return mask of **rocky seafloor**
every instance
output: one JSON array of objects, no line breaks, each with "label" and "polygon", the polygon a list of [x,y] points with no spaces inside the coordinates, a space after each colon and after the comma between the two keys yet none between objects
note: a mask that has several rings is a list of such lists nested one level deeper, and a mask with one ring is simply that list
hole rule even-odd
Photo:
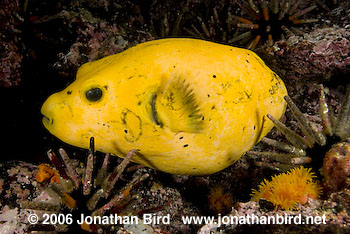
[{"label": "rocky seafloor", "polygon": [[[3,106],[2,123],[4,127],[0,167],[0,233],[56,233],[60,232],[109,233],[244,233],[248,232],[271,233],[350,233],[350,227],[350,159],[347,151],[341,152],[329,161],[324,160],[325,152],[321,151],[318,167],[312,170],[327,168],[327,179],[320,175],[317,179],[324,190],[318,199],[309,198],[305,204],[299,204],[291,210],[284,210],[265,200],[251,201],[252,189],[256,189],[261,182],[296,165],[286,164],[265,155],[247,154],[229,168],[209,176],[184,176],[170,175],[126,162],[123,172],[113,188],[110,197],[101,200],[99,205],[106,205],[115,198],[113,206],[107,206],[103,213],[142,217],[146,214],[170,217],[170,223],[131,224],[91,226],[85,229],[78,225],[54,224],[47,225],[39,223],[34,225],[27,220],[31,215],[58,214],[92,214],[96,209],[87,209],[89,199],[98,191],[99,187],[93,188],[89,195],[83,195],[81,182],[86,178],[86,158],[88,151],[76,149],[59,142],[44,131],[40,123],[40,106],[49,94],[61,89],[74,80],[77,68],[84,63],[116,53],[142,42],[167,37],[193,37],[253,49],[285,82],[290,97],[319,131],[324,130],[323,120],[320,116],[320,83],[325,87],[326,99],[335,116],[340,115],[342,102],[346,97],[346,88],[350,80],[350,5],[348,1],[229,1],[221,0],[155,1],[59,1],[53,2],[4,0],[0,12],[0,64],[0,83]],[[314,224],[252,224],[242,223],[218,226],[218,219],[225,217],[244,217],[248,215],[263,217],[299,217],[302,222],[309,216],[323,218],[326,223]],[[264,4],[276,4],[282,4],[276,14],[281,17],[274,18],[285,29],[273,35],[270,41],[264,31],[255,31],[239,21],[238,17],[247,18],[262,27],[261,21]],[[44,163],[62,178],[58,187],[47,180],[39,182],[37,178],[39,166]],[[47,150],[51,148],[56,152],[61,146],[69,152],[68,163],[60,167],[46,156]],[[214,224],[183,224],[183,216],[204,217],[214,217]],[[281,121],[302,135],[291,109],[287,110]],[[288,21],[281,12],[294,6],[304,22]],[[98,173],[106,162],[105,155],[96,153],[96,165],[91,177],[96,178]],[[110,157],[105,176],[123,163],[121,159]],[[266,144],[259,143],[252,151],[281,152]],[[267,137],[286,143],[284,136],[275,128]],[[73,164],[74,172],[67,173],[69,166]],[[270,18],[273,18],[273,8],[269,6]],[[261,39],[255,44],[256,35],[261,35]],[[75,202],[74,209],[68,206]]]}]

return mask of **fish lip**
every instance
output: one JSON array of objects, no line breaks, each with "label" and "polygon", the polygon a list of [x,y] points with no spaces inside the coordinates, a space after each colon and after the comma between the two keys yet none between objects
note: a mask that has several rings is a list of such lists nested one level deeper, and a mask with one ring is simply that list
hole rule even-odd
[{"label": "fish lip", "polygon": [[47,109],[45,104],[45,102],[43,106],[42,106],[40,111],[43,117],[42,118],[42,122],[44,126],[44,127],[48,128],[53,125],[53,118],[49,116],[53,116],[52,115]]},{"label": "fish lip", "polygon": [[45,127],[47,127],[53,124],[53,119],[48,117],[45,115],[43,115],[42,121]]}]

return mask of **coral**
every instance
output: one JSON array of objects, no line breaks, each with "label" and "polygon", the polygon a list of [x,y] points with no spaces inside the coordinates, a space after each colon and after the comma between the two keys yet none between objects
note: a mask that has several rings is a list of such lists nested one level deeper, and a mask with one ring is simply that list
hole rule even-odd
[{"label": "coral", "polygon": [[331,27],[323,28],[317,28],[308,34],[305,34],[303,37],[299,36],[292,36],[287,39],[289,40],[276,42],[274,46],[257,53],[266,61],[269,61],[269,65],[279,74],[290,79],[302,79],[304,83],[308,79],[329,80],[333,75],[342,74],[350,72],[350,33],[348,29],[335,26]]},{"label": "coral", "polygon": [[29,233],[26,231],[28,226],[27,224],[27,220],[30,214],[35,214],[31,211],[29,211],[21,210],[17,208],[11,209],[6,204],[0,212],[0,233],[9,234],[15,233],[18,234],[22,234]]},{"label": "coral", "polygon": [[[150,174],[138,174],[119,192],[115,195],[111,194],[112,190],[126,167],[129,163],[131,158],[135,152],[135,150],[131,150],[122,163],[118,165],[113,172],[108,175],[107,172],[107,168],[109,161],[109,154],[105,158],[102,167],[98,172],[95,179],[93,176],[94,164],[96,160],[94,149],[94,138],[91,137],[89,155],[88,153],[87,161],[83,175],[79,174],[74,168],[73,163],[64,150],[60,149],[59,154],[60,152],[61,159],[54,154],[50,149],[48,152],[48,156],[53,165],[55,166],[60,176],[59,183],[51,183],[47,188],[50,194],[54,194],[59,197],[61,202],[68,208],[77,212],[84,213],[86,209],[84,206],[86,206],[93,216],[102,216],[108,212],[114,207],[130,196],[133,187],[148,177]],[[54,174],[48,166],[49,165],[39,165],[39,175],[43,174],[43,177],[50,176],[50,172]],[[85,230],[92,232],[95,230],[104,230],[104,228],[98,225],[90,224],[85,224],[81,226]],[[85,198],[76,199],[72,196],[72,192],[81,188],[82,186],[82,192]],[[43,205],[38,202],[33,202],[26,205],[29,207],[38,207]],[[107,199],[107,202],[103,206],[97,209],[96,208],[100,201]],[[78,203],[83,203],[82,205],[78,205]],[[35,230],[36,226],[31,229]],[[86,203],[82,202],[86,199]],[[39,176],[40,180],[42,176]]]},{"label": "coral", "polygon": [[[144,23],[142,17],[138,17],[138,13],[133,13],[138,5],[132,1],[124,0],[117,3],[112,3],[108,1],[71,1],[69,2],[59,1],[54,4],[49,4],[46,2],[30,2],[26,1],[22,4],[26,6],[26,11],[22,13],[23,22],[19,26],[24,28],[20,35],[24,37],[23,41],[26,51],[24,69],[29,65],[41,63],[37,66],[42,67],[42,59],[51,71],[53,67],[60,73],[61,77],[73,77],[71,75],[76,68],[84,63],[109,55],[119,52],[126,48],[147,40],[155,39],[149,31],[144,29]],[[31,72],[24,70],[24,75]],[[12,63],[13,68],[17,63]],[[3,66],[5,71],[6,66]]]},{"label": "coral", "polygon": [[[29,200],[33,197],[38,195],[39,192],[37,187],[37,183],[33,172],[37,173],[36,166],[29,163],[21,162],[12,163],[14,162],[10,162],[5,164],[0,164],[1,185],[0,196],[0,206],[4,206],[6,204],[12,207],[16,204],[22,203],[24,201]],[[6,170],[7,166],[10,169]]]},{"label": "coral", "polygon": [[218,186],[210,189],[210,191],[208,197],[209,208],[216,214],[224,214],[228,213],[231,209],[233,205],[233,200],[231,195],[230,194],[223,191],[223,187],[219,186]]},{"label": "coral", "polygon": [[[325,201],[315,200],[309,199],[308,206],[298,205],[299,210],[277,210],[269,209],[267,210],[262,207],[262,202],[257,203],[253,201],[242,203],[238,203],[227,216],[231,218],[240,217],[250,217],[250,225],[247,220],[244,224],[236,223],[226,226],[222,225],[219,227],[217,223],[215,223],[203,226],[198,233],[216,233],[277,233],[281,234],[296,233],[304,234],[315,233],[349,233],[350,229],[349,223],[349,208],[347,204],[349,204],[349,190],[344,190],[340,193],[332,194],[331,198]],[[283,223],[278,224],[265,222],[267,218],[276,218],[277,216],[285,218],[294,219],[293,221],[289,222],[284,219]],[[320,224],[318,225],[309,220],[310,217],[314,218],[318,216]],[[257,225],[258,220],[260,220],[259,225]],[[255,220],[253,225],[251,223]],[[253,220],[253,215],[255,216]]]},{"label": "coral", "polygon": [[20,36],[20,32],[16,25],[21,17],[18,16],[19,5],[18,1],[10,1],[6,0],[1,3],[2,6],[0,10],[0,75],[0,86],[9,87],[18,85],[21,79],[21,69],[23,56]]},{"label": "coral", "polygon": [[252,194],[254,202],[260,199],[264,199],[271,202],[276,206],[280,207],[286,210],[292,209],[296,207],[297,203],[306,204],[309,198],[318,199],[321,191],[321,187],[313,180],[316,177],[312,171],[311,173],[311,169],[307,169],[301,166],[302,167],[290,169],[291,171],[274,176],[271,181],[267,181],[266,179],[258,186],[258,190],[253,190]]},{"label": "coral", "polygon": [[[157,0],[137,1],[121,0],[116,2],[108,1],[55,1],[49,11],[45,9],[45,1],[29,1],[27,13],[22,15],[22,2],[4,0],[0,12],[0,56],[0,86],[11,87],[22,83],[21,71],[29,78],[27,84],[32,83],[28,90],[30,96],[38,103],[50,92],[59,88],[53,77],[59,75],[63,87],[67,81],[63,75],[73,78],[73,71],[83,63],[105,55],[121,51],[142,41],[169,36],[195,36],[227,43],[227,41],[251,29],[237,28],[237,19],[233,15],[247,18],[248,14],[242,11],[234,1],[218,0],[161,1]],[[131,194],[111,209],[119,214],[141,214],[145,212],[163,215],[171,214],[171,225],[138,226],[136,230],[132,226],[117,227],[113,233],[139,232],[146,230],[150,233],[166,230],[170,233],[195,233],[200,225],[184,225],[181,221],[181,215],[209,215],[208,211],[203,208],[207,203],[207,192],[213,187],[222,186],[224,192],[230,192],[234,201],[248,201],[251,185],[257,183],[260,178],[267,178],[276,170],[287,170],[295,165],[290,160],[312,161],[317,162],[315,175],[323,162],[324,187],[329,196],[319,200],[310,199],[306,205],[297,204],[298,210],[287,211],[271,208],[271,204],[263,200],[257,202],[235,203],[231,215],[255,214],[260,217],[278,215],[307,216],[326,215],[326,225],[234,225],[211,229],[208,233],[350,233],[350,190],[343,188],[348,186],[346,142],[338,144],[331,148],[332,144],[342,140],[337,137],[323,133],[326,138],[326,147],[320,147],[316,142],[314,147],[322,151],[311,151],[309,146],[305,149],[291,148],[293,156],[289,157],[279,156],[274,159],[268,156],[258,158],[249,156],[243,157],[228,169],[208,177],[190,177],[178,176],[177,183],[169,182],[167,175],[150,170],[141,169],[143,173],[150,173],[149,179],[130,190]],[[337,1],[337,5],[330,5],[328,0],[301,1],[300,9],[305,9],[314,4],[319,4],[319,10],[314,9],[301,19],[317,18],[319,22],[295,26],[304,31],[304,35],[291,35],[283,33],[286,38],[273,37],[273,47],[258,47],[265,42],[269,42],[268,38],[261,38],[256,50],[269,66],[279,73],[288,86],[290,96],[311,123],[312,128],[322,132],[326,128],[318,112],[319,101],[315,101],[318,96],[318,90],[314,85],[326,81],[333,83],[349,81],[343,74],[349,72],[349,45],[350,1]],[[30,226],[27,221],[28,214],[41,214],[49,207],[52,213],[70,212],[57,193],[49,193],[50,181],[37,182],[35,176],[39,169],[36,165],[20,162],[3,162],[0,166],[0,232],[28,233]],[[41,164],[43,160],[39,153],[48,147],[61,143],[47,141],[39,146],[33,139],[30,144],[18,140],[13,143],[24,149],[23,156],[34,162],[39,156]],[[328,82],[331,92],[327,94],[329,114],[340,115],[339,100],[345,100],[342,87],[331,86]],[[117,182],[115,192],[124,191],[125,184],[132,180],[129,166]],[[289,108],[281,121],[298,133],[302,133],[291,113]],[[82,161],[69,159],[78,175],[80,188],[85,165]],[[29,65],[30,75],[26,75],[22,61],[23,57],[31,61],[41,61],[39,66],[34,68]],[[23,153],[14,147],[7,147],[9,152],[1,155],[8,158],[18,157]],[[32,29],[33,39],[22,42],[21,24],[27,32]],[[68,195],[78,202],[76,206],[83,207],[79,203],[82,193],[76,189]],[[282,143],[285,139],[280,131],[274,131],[268,136]],[[44,206],[34,209],[27,209],[25,201],[35,204],[46,202]],[[71,227],[55,225],[56,232],[73,232]],[[239,40],[230,43],[249,47],[249,41]],[[50,57],[38,55],[40,49],[45,51],[51,47]],[[50,89],[45,86],[34,89],[32,87],[46,82],[51,84]],[[266,150],[267,144],[258,144],[256,148],[260,150]],[[195,194],[190,200],[183,194],[187,192]],[[15,104],[10,104],[22,112],[17,116],[22,116],[23,109]],[[117,159],[110,157],[110,168],[115,163]],[[20,99],[29,107],[27,96]],[[254,4],[259,8],[262,1],[254,0]],[[14,99],[4,94],[7,103]],[[37,49],[33,48],[33,44],[45,45]],[[68,152],[73,151],[75,156],[77,151],[67,147]],[[57,72],[51,72],[53,62]],[[7,89],[15,97],[17,92]],[[345,121],[341,126],[345,128],[349,125]],[[55,33],[46,33],[51,28]],[[32,152],[28,145],[36,148]],[[255,17],[248,19],[255,23]],[[251,36],[250,42],[257,37]],[[192,24],[201,35],[197,34]],[[310,32],[309,26],[315,27]],[[192,181],[189,186],[185,181]],[[264,142],[272,142],[264,138]],[[60,61],[56,62],[59,54]],[[17,126],[22,124],[15,122]],[[310,151],[314,156],[310,157]]]},{"label": "coral", "polygon": [[[117,53],[121,51],[128,46],[128,43],[121,35],[120,29],[115,25],[108,25],[102,22],[103,23],[92,24],[88,24],[86,28],[82,28],[77,30],[78,36],[76,42],[72,44],[69,52],[65,54],[62,53],[59,55],[64,64],[70,64],[78,67],[83,63],[96,60],[105,56],[110,55]],[[58,66],[58,63],[55,65]]]},{"label": "coral", "polygon": [[182,216],[200,215],[198,208],[194,208],[190,203],[183,198],[181,193],[177,189],[163,185],[156,181],[154,182],[149,190],[145,190],[140,193],[140,195],[143,199],[138,201],[137,203],[134,203],[129,206],[132,211],[140,217],[146,213],[150,213],[161,216],[168,215],[170,216],[171,222],[167,225],[160,225],[150,224],[153,228],[157,230],[161,229],[165,233],[194,233],[198,227],[190,225],[191,226],[187,225],[182,222]]},{"label": "coral", "polygon": [[[185,225],[180,218],[184,215],[199,215],[198,209],[188,202],[184,200],[178,190],[160,184],[154,170],[132,166],[127,168],[134,151],[130,152],[126,159],[122,160],[106,155],[102,163],[95,154],[92,146],[86,163],[71,159],[62,148],[57,156],[52,150],[48,150],[48,156],[54,169],[42,164],[37,166],[31,164],[14,162],[17,166],[7,165],[11,168],[0,164],[0,233],[5,229],[16,230],[16,233],[25,233],[38,231],[47,232],[82,232],[81,228],[90,232],[102,231],[106,233],[115,233],[119,231],[141,230],[146,229],[151,233],[191,233],[198,228],[198,225]],[[117,224],[113,225],[91,225],[85,224],[81,227],[74,223],[70,225],[63,224],[47,225],[42,225],[43,214],[72,214],[74,219],[80,219],[81,214],[96,216],[107,216],[116,214],[120,216],[137,216],[140,220],[138,225]],[[170,225],[160,223],[142,224],[143,214],[159,215],[163,216],[168,215],[171,219]],[[51,183],[48,179],[38,183],[35,176],[41,173],[45,176],[47,171],[49,175],[53,171],[57,171],[61,180]],[[27,219],[29,214],[36,214],[39,218],[39,223],[30,226]],[[117,160],[122,162],[115,166],[111,163]],[[102,164],[100,169],[96,171],[96,166]],[[18,214],[11,218],[10,214]],[[111,173],[108,167],[113,168]],[[149,180],[144,181],[147,176]]]},{"label": "coral", "polygon": [[[116,167],[112,173],[108,173],[107,169],[110,159],[108,154],[104,159],[103,165],[95,177],[94,163],[96,159],[94,151],[93,137],[86,165],[80,167],[75,160],[70,159],[64,150],[60,149],[60,158],[55,155],[52,150],[48,150],[48,156],[52,164],[56,169],[51,169],[49,165],[45,164],[39,165],[37,170],[28,165],[28,169],[20,164],[8,170],[8,176],[15,181],[5,185],[1,192],[7,200],[12,201],[14,196],[17,201],[13,204],[1,198],[1,203],[8,205],[12,208],[20,206],[21,212],[29,210],[42,218],[42,213],[63,213],[67,212],[76,216],[72,216],[76,219],[82,214],[88,212],[94,216],[101,216],[112,210],[114,205],[119,204],[128,198],[130,201],[137,200],[133,193],[133,188],[150,175],[137,171],[131,181],[121,188],[121,191],[115,189],[115,185],[127,165],[135,151],[131,151],[123,162]],[[66,224],[46,225],[42,226],[41,224],[29,225],[24,221],[25,226],[19,228],[29,231],[59,231],[68,228]],[[97,225],[85,225],[89,231],[100,230],[105,230],[107,233],[109,227],[101,227]],[[77,224],[71,224],[68,229],[75,230]],[[59,179],[52,181],[55,176],[59,176]],[[41,180],[38,184],[37,179]],[[47,180],[51,177],[51,181]]]},{"label": "coral", "polygon": [[92,16],[90,12],[82,8],[79,13],[72,11],[64,11],[58,14],[56,17],[63,17],[70,22],[69,25],[78,22],[85,25],[77,28],[76,33],[77,35],[75,41],[73,41],[68,52],[69,53],[60,53],[58,56],[60,57],[60,61],[55,63],[55,67],[61,69],[65,66],[70,66],[77,67],[87,62],[99,59],[105,56],[117,53],[121,51],[128,46],[128,41],[124,40],[125,34],[123,29],[114,24],[109,23],[101,19]]},{"label": "coral", "polygon": [[253,155],[262,155],[285,164],[294,165],[309,163],[314,169],[317,175],[320,176],[319,171],[323,164],[325,155],[331,148],[333,144],[344,140],[350,136],[349,117],[350,95],[350,85],[336,119],[332,109],[327,103],[324,89],[321,84],[319,87],[320,92],[319,99],[319,112],[322,128],[316,126],[315,122],[311,121],[303,114],[290,97],[286,96],[285,99],[293,115],[297,122],[302,133],[306,137],[303,137],[269,114],[267,116],[275,125],[278,130],[286,136],[291,145],[265,137],[262,141],[288,153],[289,154],[285,154],[266,152],[258,152],[250,151],[249,153]]},{"label": "coral", "polygon": [[41,164],[38,166],[38,170],[39,170],[35,176],[37,181],[40,183],[46,180],[50,179],[51,184],[52,183],[54,182],[59,183],[60,181],[59,177],[59,173],[55,170],[50,167],[49,164]]},{"label": "coral", "polygon": [[[37,166],[25,162],[11,161],[0,165],[0,175],[2,183],[0,194],[0,233],[28,233],[28,229],[30,226],[28,222],[28,216],[31,214],[37,214],[41,217],[43,213],[49,213],[44,210],[38,212],[33,210],[21,208],[21,205],[34,200],[39,197],[38,201],[45,202],[53,199],[47,195],[42,197],[41,186],[36,180],[35,175],[37,172]],[[57,231],[62,231],[62,229],[57,229]]]},{"label": "coral", "polygon": [[337,192],[334,192],[330,194],[328,199],[324,200],[321,205],[321,207],[325,212],[327,215],[327,219],[330,221],[326,222],[333,225],[340,225],[346,228],[350,228],[350,191],[347,187]]},{"label": "coral", "polygon": [[323,185],[326,191],[338,191],[345,188],[350,188],[350,142],[342,142],[333,146],[326,154],[324,158],[324,162],[322,172],[324,179]]}]

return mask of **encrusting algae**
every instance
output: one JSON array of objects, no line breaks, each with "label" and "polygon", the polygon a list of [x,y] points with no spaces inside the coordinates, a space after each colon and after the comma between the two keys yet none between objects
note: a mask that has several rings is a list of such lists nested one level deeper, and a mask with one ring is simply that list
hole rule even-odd
[{"label": "encrusting algae", "polygon": [[260,199],[264,199],[272,203],[276,206],[280,207],[286,210],[294,209],[297,204],[306,204],[309,198],[318,199],[322,190],[319,184],[313,180],[316,176],[311,170],[310,168],[305,168],[302,166],[298,168],[293,168],[289,171],[272,177],[271,181],[265,180],[258,186],[258,190],[252,189],[252,200],[257,201]]}]

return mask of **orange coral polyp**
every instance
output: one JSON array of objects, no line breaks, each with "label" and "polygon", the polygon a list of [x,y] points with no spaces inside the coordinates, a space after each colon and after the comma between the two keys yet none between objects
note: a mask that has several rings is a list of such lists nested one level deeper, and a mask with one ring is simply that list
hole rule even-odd
[{"label": "orange coral polyp", "polygon": [[258,190],[253,189],[252,192],[253,200],[257,201],[260,199],[264,199],[271,202],[275,205],[287,210],[293,209],[298,203],[306,205],[308,198],[318,199],[321,192],[321,187],[312,179],[316,177],[312,171],[311,173],[311,169],[307,169],[301,166],[302,167],[291,169],[289,172],[280,174],[272,177],[271,181],[265,180],[258,186]]},{"label": "orange coral polyp", "polygon": [[50,183],[58,183],[60,182],[60,178],[58,172],[54,169],[51,168],[49,164],[40,164],[38,167],[38,172],[35,176],[37,181],[40,183],[42,182],[50,179]]}]

